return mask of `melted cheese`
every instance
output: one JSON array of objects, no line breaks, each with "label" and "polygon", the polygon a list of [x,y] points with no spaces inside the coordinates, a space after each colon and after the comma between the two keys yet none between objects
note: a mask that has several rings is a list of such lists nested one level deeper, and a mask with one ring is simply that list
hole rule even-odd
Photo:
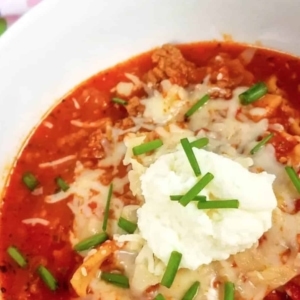
[{"label": "melted cheese", "polygon": [[[276,161],[274,148],[269,144],[250,158],[250,149],[256,144],[259,137],[265,134],[268,129],[280,131],[284,129],[281,124],[269,125],[268,120],[263,118],[258,122],[249,121],[248,115],[263,117],[264,110],[245,106],[242,110],[237,96],[246,89],[241,87],[233,91],[233,96],[231,100],[211,99],[184,124],[182,123],[184,114],[191,106],[205,94],[215,91],[224,92],[218,88],[209,86],[208,81],[185,89],[164,80],[157,91],[152,85],[140,83],[139,79],[127,74],[126,77],[133,82],[118,85],[118,93],[130,93],[134,89],[142,85],[148,95],[143,101],[145,108],[144,114],[138,117],[133,117],[134,126],[124,130],[117,128],[112,129],[113,142],[112,149],[108,151],[107,158],[99,162],[99,169],[93,170],[87,169],[78,163],[74,181],[69,191],[47,196],[46,201],[53,202],[69,198],[69,205],[75,216],[72,239],[74,243],[97,232],[101,229],[104,208],[108,187],[101,184],[100,177],[106,167],[113,166],[115,172],[124,155],[124,164],[128,166],[128,177],[131,191],[142,203],[153,194],[153,197],[165,185],[169,192],[184,193],[183,187],[188,188],[193,184],[189,176],[179,184],[164,184],[170,177],[162,176],[161,182],[152,174],[148,179],[148,184],[144,186],[140,180],[159,159],[178,150],[177,146],[182,138],[188,137],[191,141],[201,137],[210,138],[206,150],[230,159],[231,163],[237,163],[253,172],[265,171],[276,176],[274,183],[274,190],[278,204],[272,215],[272,226],[258,243],[257,238],[270,227],[270,211],[274,206],[262,199],[260,193],[266,186],[256,192],[261,201],[251,210],[251,201],[246,201],[246,209],[242,207],[247,213],[242,219],[231,215],[218,216],[214,222],[226,223],[226,233],[221,226],[217,232],[227,243],[237,243],[245,231],[249,233],[249,238],[242,248],[237,248],[233,251],[222,252],[217,261],[213,261],[212,254],[220,248],[218,244],[211,248],[206,263],[193,270],[192,261],[185,258],[184,262],[189,269],[180,269],[171,288],[159,287],[159,291],[168,299],[181,299],[184,293],[195,280],[201,280],[201,288],[195,300],[216,299],[222,296],[222,285],[216,289],[215,281],[229,280],[234,282],[240,298],[248,300],[261,299],[272,289],[285,283],[300,271],[299,247],[296,236],[300,234],[300,214],[290,214],[294,207],[293,199],[298,195],[286,176],[283,166]],[[123,251],[117,252],[115,258],[124,268],[124,272],[130,279],[131,291],[121,290],[105,283],[96,278],[90,283],[90,299],[141,299],[148,288],[159,283],[164,271],[166,259],[176,243],[172,244],[174,235],[171,222],[168,217],[169,206],[164,206],[163,200],[145,214],[154,218],[156,214],[167,213],[162,219],[170,221],[164,228],[164,236],[159,228],[151,233],[152,243],[144,234],[149,228],[149,222],[139,220],[140,231],[125,235],[119,230],[114,219],[109,221],[109,231]],[[133,157],[132,148],[142,143],[146,137],[145,129],[153,131],[163,140],[163,146],[150,154]],[[114,195],[111,208],[117,218],[123,213],[134,222],[136,216],[125,209],[122,213],[122,202]],[[127,182],[127,178],[117,178],[115,183],[116,191],[122,193]],[[173,217],[199,213],[189,205]],[[154,242],[163,248],[165,241],[169,248],[162,254],[154,249]],[[74,126],[95,127],[97,123],[87,124],[75,120]],[[207,226],[212,217],[208,215],[199,228],[205,230]],[[198,236],[189,237],[190,231],[184,231],[186,223],[180,226],[187,238],[198,240]],[[247,220],[262,225],[258,235],[257,227],[246,224]],[[238,234],[233,237],[227,235],[228,230],[237,230]],[[220,182],[221,187],[232,184],[233,179],[229,183],[225,180]],[[92,210],[89,204],[93,202],[97,203],[97,209]],[[254,192],[247,190],[246,197]],[[238,176],[238,182],[242,181],[243,176]],[[125,134],[124,144],[120,139]],[[145,192],[147,185],[152,190]],[[219,192],[227,192],[224,187]],[[283,256],[288,250],[289,256]],[[187,225],[192,220],[186,219]],[[254,232],[249,232],[252,227]],[[197,261],[198,255],[193,261]]]}]

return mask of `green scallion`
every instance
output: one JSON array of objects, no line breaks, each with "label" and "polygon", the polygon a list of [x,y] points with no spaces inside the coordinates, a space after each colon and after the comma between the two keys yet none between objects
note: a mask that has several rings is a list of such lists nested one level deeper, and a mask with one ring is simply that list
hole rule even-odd
[{"label": "green scallion", "polygon": [[209,139],[207,138],[201,138],[199,139],[198,139],[190,143],[191,147],[199,148],[199,149],[204,147],[208,145],[209,141]]},{"label": "green scallion", "polygon": [[231,282],[226,282],[224,286],[224,300],[234,300],[235,288],[234,284]]},{"label": "green scallion", "polygon": [[299,194],[300,192],[300,179],[298,175],[294,169],[290,166],[286,166],[285,168],[286,172],[288,175],[293,184],[298,192]]},{"label": "green scallion", "polygon": [[204,189],[209,183],[209,182],[213,180],[214,176],[210,173],[208,172],[184,195],[183,196],[178,202],[184,206],[185,206],[197,196],[203,188]]},{"label": "green scallion", "polygon": [[155,150],[163,145],[163,144],[162,140],[158,139],[156,139],[149,142],[144,143],[138,146],[136,146],[132,148],[133,154],[137,156],[138,155],[144,154],[151,151]]},{"label": "green scallion", "polygon": [[198,294],[199,286],[200,288],[200,283],[201,282],[198,281],[194,282],[184,295],[182,299],[183,300],[193,300],[196,296]]},{"label": "green scallion", "polygon": [[22,268],[25,268],[27,265],[27,261],[25,257],[20,251],[17,247],[11,246],[7,248],[7,252],[10,257]]},{"label": "green scallion", "polygon": [[101,244],[107,240],[108,238],[108,237],[107,233],[103,232],[102,233],[96,234],[90,237],[85,239],[74,246],[74,250],[78,251],[82,251],[91,249]]},{"label": "green scallion", "polygon": [[112,97],[112,102],[114,102],[114,103],[126,106],[128,103],[126,100],[116,97],[114,97],[113,99]]},{"label": "green scallion", "polygon": [[32,191],[37,187],[39,183],[36,177],[30,172],[27,172],[23,174],[22,179],[23,182],[30,191]]},{"label": "green scallion", "polygon": [[69,189],[69,185],[60,177],[57,177],[55,180],[55,181],[59,188],[63,191],[67,191]]},{"label": "green scallion", "polygon": [[189,118],[191,116],[201,107],[209,100],[209,95],[204,95],[201,99],[194,104],[185,114],[185,118]]},{"label": "green scallion", "polygon": [[173,251],[170,257],[164,274],[161,281],[161,285],[166,286],[164,287],[170,288],[172,285],[176,275],[179,268],[180,263],[182,258],[182,254],[176,251]]},{"label": "green scallion", "polygon": [[198,202],[197,206],[199,210],[200,209],[223,209],[238,208],[239,206],[239,201],[235,199],[231,199],[233,200],[214,200],[203,202]]},{"label": "green scallion", "polygon": [[109,216],[109,212],[110,204],[112,196],[113,184],[111,183],[109,187],[108,194],[106,202],[106,206],[105,207],[103,223],[102,228],[103,231],[106,231],[107,227],[108,220]]},{"label": "green scallion", "polygon": [[138,225],[122,217],[121,216],[118,222],[118,226],[125,231],[130,234],[131,234],[136,230],[137,226]]},{"label": "green scallion", "polygon": [[[190,201],[196,201],[205,202],[206,200],[206,196],[200,195],[196,196]],[[175,201],[179,201],[183,196],[184,195],[171,195],[170,198],[170,200]]]},{"label": "green scallion", "polygon": [[241,104],[246,105],[250,104],[256,101],[266,94],[267,94],[268,90],[268,89],[265,83],[261,82],[259,82],[251,87],[246,91],[240,94],[239,97]]},{"label": "green scallion", "polygon": [[162,294],[158,294],[154,299],[155,300],[165,300],[165,298]]},{"label": "green scallion", "polygon": [[201,173],[199,165],[195,155],[191,146],[190,143],[187,138],[185,138],[180,140],[181,144],[189,162],[194,172],[195,176],[197,176],[201,175]]},{"label": "green scallion", "polygon": [[39,266],[37,269],[37,271],[39,275],[43,281],[48,287],[51,291],[55,291],[56,290],[58,286],[58,282],[57,281],[55,278],[47,268],[43,266]]},{"label": "green scallion", "polygon": [[101,275],[101,279],[116,286],[123,288],[129,288],[129,281],[127,277],[121,274],[114,273],[102,272]]},{"label": "green scallion", "polygon": [[254,147],[250,150],[250,152],[252,155],[259,151],[266,143],[268,143],[269,140],[273,138],[274,134],[272,133],[271,133],[264,138]]}]

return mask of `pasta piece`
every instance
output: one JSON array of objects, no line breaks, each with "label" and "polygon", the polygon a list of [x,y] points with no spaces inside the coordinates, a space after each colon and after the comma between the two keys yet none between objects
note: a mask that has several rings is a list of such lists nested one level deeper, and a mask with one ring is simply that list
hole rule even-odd
[{"label": "pasta piece", "polygon": [[270,94],[266,94],[265,96],[253,103],[254,106],[264,108],[266,111],[266,113],[264,117],[270,117],[282,103],[283,99],[280,95]]},{"label": "pasta piece", "polygon": [[298,135],[300,136],[300,119],[293,119],[292,118],[291,123],[289,127],[290,132],[293,134]]},{"label": "pasta piece", "polygon": [[300,164],[300,144],[297,144],[288,155],[287,157],[288,159],[288,164],[294,166],[294,167],[298,167]]},{"label": "pasta piece", "polygon": [[87,258],[79,267],[75,272],[71,280],[71,284],[74,289],[78,295],[78,296],[83,297],[87,295],[87,290],[90,283],[92,281],[101,265],[111,254],[117,250],[117,247],[114,241],[108,241],[98,247],[96,252]]},{"label": "pasta piece", "polygon": [[268,91],[273,94],[282,95],[284,95],[284,91],[280,89],[277,85],[277,76],[273,75],[271,76],[270,76],[266,82],[267,88],[268,86]]}]

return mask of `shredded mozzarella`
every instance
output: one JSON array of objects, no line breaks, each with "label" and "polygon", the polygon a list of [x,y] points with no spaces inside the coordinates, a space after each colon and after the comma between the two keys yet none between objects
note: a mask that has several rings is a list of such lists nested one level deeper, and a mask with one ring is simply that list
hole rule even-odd
[{"label": "shredded mozzarella", "polygon": [[54,125],[52,123],[48,121],[44,121],[43,124],[44,126],[50,129],[52,129]]},{"label": "shredded mozzarella", "polygon": [[34,226],[37,224],[43,225],[44,226],[48,226],[50,222],[47,220],[40,218],[28,218],[30,219],[26,219],[22,220],[22,223]]},{"label": "shredded mozzarella", "polygon": [[73,97],[72,100],[74,104],[74,106],[78,111],[80,109],[80,105],[76,99],[76,98]]},{"label": "shredded mozzarella", "polygon": [[57,160],[52,161],[50,162],[40,163],[39,166],[41,168],[45,168],[54,167],[56,166],[72,160],[76,159],[76,155],[71,155],[64,157]]}]

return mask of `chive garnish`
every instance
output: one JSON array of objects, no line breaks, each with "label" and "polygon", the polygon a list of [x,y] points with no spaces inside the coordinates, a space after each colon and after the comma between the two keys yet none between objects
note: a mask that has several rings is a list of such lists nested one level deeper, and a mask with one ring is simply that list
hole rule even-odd
[{"label": "chive garnish", "polygon": [[103,231],[106,231],[107,227],[108,220],[109,216],[109,212],[110,204],[112,196],[113,184],[111,183],[109,187],[107,199],[104,213],[104,216],[102,228]]},{"label": "chive garnish", "polygon": [[[196,201],[205,202],[206,200],[206,196],[200,195],[196,196],[190,201]],[[171,195],[170,198],[170,200],[175,201],[179,201],[183,196],[184,195]]]},{"label": "chive garnish", "polygon": [[208,138],[201,138],[199,139],[198,139],[190,143],[191,146],[197,148],[202,148],[206,146],[207,144],[208,146],[209,140]]},{"label": "chive garnish", "polygon": [[122,288],[129,288],[129,281],[127,277],[121,274],[114,273],[102,272],[101,275],[101,279],[107,282]]},{"label": "chive garnish", "polygon": [[138,146],[133,147],[132,150],[134,155],[140,155],[154,150],[162,146],[163,144],[162,140],[158,139],[156,139],[149,142],[144,143]]},{"label": "chive garnish", "polygon": [[88,250],[97,246],[101,244],[107,240],[108,238],[108,237],[107,233],[103,232],[102,233],[96,234],[90,237],[85,239],[74,246],[74,250],[79,251],[81,251]]},{"label": "chive garnish", "polygon": [[201,190],[205,188],[205,186],[215,177],[210,173],[208,172],[184,195],[183,196],[178,202],[184,206],[185,206],[191,201],[199,194]]},{"label": "chive garnish", "polygon": [[131,234],[136,230],[137,226],[138,225],[122,217],[121,216],[118,222],[118,226],[125,231],[130,234]]},{"label": "chive garnish", "polygon": [[185,114],[185,118],[189,118],[192,115],[201,107],[209,100],[209,95],[206,94],[190,108]]},{"label": "chive garnish", "polygon": [[155,300],[165,300],[165,298],[162,294],[158,294],[154,299]]},{"label": "chive garnish", "polygon": [[23,182],[29,190],[33,191],[37,186],[39,183],[36,177],[30,172],[27,172],[23,174],[22,179]]},{"label": "chive garnish", "polygon": [[234,300],[235,287],[233,283],[231,282],[226,282],[224,286],[224,300]]},{"label": "chive garnish", "polygon": [[221,209],[238,208],[239,206],[239,201],[235,199],[230,199],[232,200],[214,200],[203,202],[198,202],[197,206],[199,210],[200,209]]},{"label": "chive garnish", "polygon": [[250,104],[256,101],[266,94],[267,94],[268,89],[265,83],[261,82],[259,82],[251,87],[247,90],[239,95],[239,97],[241,104],[246,105]]},{"label": "chive garnish", "polygon": [[195,155],[191,146],[190,143],[187,138],[185,138],[180,140],[181,144],[191,166],[194,172],[195,176],[197,176],[201,175],[201,173],[200,168]]},{"label": "chive garnish", "polygon": [[173,283],[174,280],[177,272],[179,268],[180,263],[182,258],[182,254],[176,251],[173,251],[170,256],[166,269],[161,281],[161,285],[166,286],[164,287],[170,288]]},{"label": "chive garnish", "polygon": [[250,150],[250,152],[252,155],[259,151],[269,140],[273,138],[274,135],[275,134],[271,133],[264,138],[254,147]]},{"label": "chive garnish", "polygon": [[25,268],[27,265],[27,261],[23,254],[20,251],[17,247],[11,246],[7,248],[7,252],[10,257],[22,268]]},{"label": "chive garnish", "polygon": [[41,278],[44,282],[49,288],[51,291],[55,291],[57,288],[58,284],[56,279],[55,278],[47,268],[43,266],[39,266],[37,270],[38,273]]},{"label": "chive garnish", "polygon": [[117,103],[115,104],[126,105],[129,103],[125,100],[117,97],[113,97],[115,98],[112,98],[112,102]]},{"label": "chive garnish", "polygon": [[193,300],[196,296],[198,292],[200,286],[200,282],[199,281],[195,281],[197,282],[194,282],[184,295],[182,299],[183,300]]},{"label": "chive garnish", "polygon": [[59,188],[63,191],[67,191],[69,189],[69,185],[60,177],[57,177],[55,180],[55,181]]},{"label": "chive garnish", "polygon": [[286,166],[285,169],[287,173],[293,184],[298,192],[299,194],[300,192],[300,179],[298,175],[294,169],[290,166]]}]

